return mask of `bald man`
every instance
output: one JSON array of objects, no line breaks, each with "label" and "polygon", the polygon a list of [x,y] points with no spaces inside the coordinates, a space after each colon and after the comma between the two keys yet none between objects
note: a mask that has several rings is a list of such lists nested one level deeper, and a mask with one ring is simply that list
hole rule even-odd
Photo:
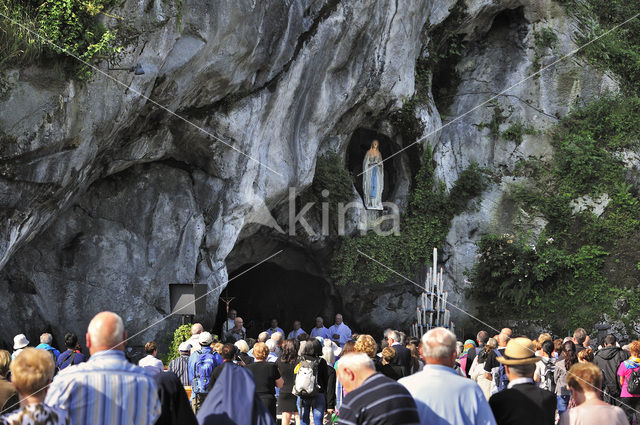
[{"label": "bald man", "polygon": [[343,317],[339,312],[335,317],[335,324],[329,328],[328,332],[332,341],[341,347],[343,347],[345,343],[351,339],[352,334],[351,330],[343,321]]},{"label": "bald man", "polygon": [[187,343],[191,345],[190,355],[201,349],[199,342],[199,338],[200,334],[204,331],[203,325],[199,323],[192,324],[191,332],[191,336]]},{"label": "bald man", "polygon": [[97,424],[106,425],[122,425],[126,424],[153,425],[161,414],[161,406],[156,383],[152,376],[144,369],[128,362],[124,354],[127,336],[122,319],[117,314],[110,312],[101,312],[91,320],[86,336],[86,344],[91,355],[87,362],[65,368],[54,379],[48,391],[45,401],[47,405],[58,407],[68,412],[71,425]]},{"label": "bald man", "polygon": [[362,425],[371,424],[419,424],[419,418],[416,404],[410,394],[404,387],[393,380],[375,371],[375,365],[366,353],[349,353],[339,360],[337,366],[337,376],[341,383],[346,394],[343,399],[340,409],[340,424],[358,424]]}]

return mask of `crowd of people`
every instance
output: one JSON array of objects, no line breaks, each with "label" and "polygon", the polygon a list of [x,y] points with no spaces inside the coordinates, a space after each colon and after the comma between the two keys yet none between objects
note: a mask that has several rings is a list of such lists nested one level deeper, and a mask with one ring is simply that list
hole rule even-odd
[{"label": "crowd of people", "polygon": [[492,337],[482,329],[473,340],[459,341],[447,328],[432,328],[420,338],[405,336],[401,331],[388,329],[380,342],[370,335],[353,333],[340,314],[336,315],[334,324],[327,329],[319,316],[311,333],[305,333],[299,320],[293,323],[293,330],[285,336],[276,319],[254,340],[246,335],[242,319],[232,309],[221,329],[222,340],[197,323],[191,327],[191,337],[178,346],[179,354],[165,369],[154,341],[145,344],[146,355],[135,365],[124,355],[127,336],[122,319],[113,312],[98,313],[89,324],[85,340],[90,356],[84,357],[76,335],[65,334],[65,351],[54,349],[50,333],[41,334],[40,344],[33,348],[23,333],[15,336],[13,353],[0,349],[0,425],[117,424],[181,424],[303,424],[492,424],[633,425],[640,415],[640,340],[621,347],[613,334],[606,336],[599,347],[592,347],[587,332],[580,327],[571,338],[555,339],[545,332],[533,340],[505,328]]}]

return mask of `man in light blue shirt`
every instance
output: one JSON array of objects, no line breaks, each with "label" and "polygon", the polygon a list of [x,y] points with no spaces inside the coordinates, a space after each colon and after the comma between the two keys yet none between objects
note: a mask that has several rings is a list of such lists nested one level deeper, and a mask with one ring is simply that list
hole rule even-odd
[{"label": "man in light blue shirt", "polygon": [[343,323],[343,319],[342,315],[338,313],[335,317],[335,324],[328,329],[331,340],[341,347],[343,347],[346,342],[351,339],[352,332],[348,326]]},{"label": "man in light blue shirt", "polygon": [[36,349],[40,349],[48,351],[54,356],[57,362],[60,353],[58,350],[51,346],[53,339],[52,335],[49,333],[43,333],[40,337],[40,344],[35,347]]},{"label": "man in light blue shirt", "polygon": [[319,315],[316,319],[316,325],[312,330],[310,335],[313,339],[319,336],[323,338],[324,339],[330,338],[329,331],[324,325],[322,316],[321,318]]},{"label": "man in light blue shirt", "polygon": [[55,377],[46,395],[45,404],[68,411],[71,425],[99,424],[106,425],[134,424],[139,425],[154,425],[161,413],[161,403],[159,398],[157,385],[153,377],[144,369],[128,362],[123,351],[127,337],[122,320],[117,314],[110,312],[101,312],[93,318],[89,325],[85,343],[92,355],[87,362],[67,367]]},{"label": "man in light blue shirt", "polygon": [[424,370],[397,381],[406,387],[414,399],[418,408],[421,425],[497,425],[492,411],[479,386],[473,381],[459,375],[453,368],[457,359],[456,338],[452,332],[443,328],[434,328],[422,336],[422,356],[426,363]]},{"label": "man in light blue shirt", "polygon": [[301,322],[297,320],[293,322],[293,330],[288,334],[287,338],[289,339],[293,339],[297,337],[297,336],[301,334],[306,333],[305,331],[301,329]]},{"label": "man in light blue shirt", "polygon": [[274,318],[274,319],[271,320],[270,324],[270,328],[265,331],[269,334],[269,337],[271,337],[273,333],[278,332],[279,332],[283,335],[285,335],[285,333],[282,329],[278,327],[278,320]]}]

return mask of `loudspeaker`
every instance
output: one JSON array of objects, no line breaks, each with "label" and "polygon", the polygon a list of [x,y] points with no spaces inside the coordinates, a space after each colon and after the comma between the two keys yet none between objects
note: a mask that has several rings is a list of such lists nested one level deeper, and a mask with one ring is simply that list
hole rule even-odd
[{"label": "loudspeaker", "polygon": [[207,292],[208,285],[204,284],[190,283],[176,283],[172,284],[169,284],[170,290],[170,304],[172,314],[185,315],[196,315],[206,313],[206,297],[204,296]]}]

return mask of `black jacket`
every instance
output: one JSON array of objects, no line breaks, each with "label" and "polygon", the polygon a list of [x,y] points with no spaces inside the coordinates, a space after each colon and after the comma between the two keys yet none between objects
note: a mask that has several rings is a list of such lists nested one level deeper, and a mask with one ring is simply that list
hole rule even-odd
[{"label": "black jacket", "polygon": [[393,345],[391,348],[395,349],[396,354],[395,359],[395,364],[402,367],[404,376],[410,375],[411,371],[411,351],[404,346],[400,344],[401,345]]},{"label": "black jacket", "polygon": [[490,398],[489,403],[495,417],[497,425],[553,425],[555,422],[555,415],[557,404],[557,399],[554,393],[538,388],[534,383],[526,383],[513,386],[511,389],[507,389],[495,394]]},{"label": "black jacket", "polygon": [[618,397],[620,394],[621,388],[617,374],[617,371],[621,363],[629,358],[629,354],[620,348],[615,346],[607,346],[596,352],[594,356],[594,364],[602,370],[603,374],[603,388],[606,394],[613,397]]}]

